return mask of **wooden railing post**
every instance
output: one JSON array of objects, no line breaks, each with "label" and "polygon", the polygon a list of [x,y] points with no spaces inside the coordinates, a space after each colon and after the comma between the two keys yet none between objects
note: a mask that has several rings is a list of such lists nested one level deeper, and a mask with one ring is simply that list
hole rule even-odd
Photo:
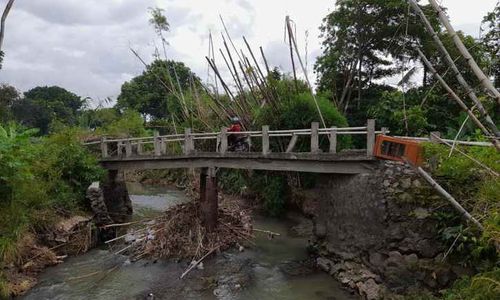
[{"label": "wooden railing post", "polygon": [[375,143],[375,119],[368,119],[367,122],[367,156],[373,156],[373,150]]},{"label": "wooden railing post", "polygon": [[311,125],[311,153],[318,153],[319,151],[319,122],[312,122]]},{"label": "wooden railing post", "polygon": [[228,139],[227,128],[222,128],[219,136],[220,146],[220,147],[218,150],[219,152],[223,154],[227,152],[228,144]]},{"label": "wooden railing post", "polygon": [[336,127],[332,127],[332,128],[329,135],[329,142],[330,146],[329,148],[329,152],[333,154],[337,153],[337,132]]},{"label": "wooden railing post", "polygon": [[127,157],[131,157],[132,155],[132,147],[131,142],[132,141],[128,140],[126,141],[125,142],[125,156]]},{"label": "wooden railing post", "polygon": [[269,141],[269,127],[268,125],[264,125],[263,127],[262,125],[262,151],[263,155],[265,155],[269,154],[270,150]]},{"label": "wooden railing post", "polygon": [[106,141],[106,137],[102,137],[101,140],[101,154],[102,158],[106,158],[109,157],[108,150],[108,145]]},{"label": "wooden railing post", "polygon": [[159,132],[157,131],[155,131],[154,134],[154,156],[161,156],[161,140],[159,136]]},{"label": "wooden railing post", "polygon": [[194,142],[193,137],[191,134],[191,128],[185,128],[184,147],[184,154],[187,155],[194,151]]}]

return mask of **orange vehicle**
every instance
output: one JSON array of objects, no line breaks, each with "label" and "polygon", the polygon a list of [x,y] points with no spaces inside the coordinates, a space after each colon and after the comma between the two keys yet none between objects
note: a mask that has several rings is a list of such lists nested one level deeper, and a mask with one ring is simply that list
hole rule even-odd
[{"label": "orange vehicle", "polygon": [[398,161],[408,161],[416,166],[420,166],[423,160],[422,155],[422,146],[416,141],[399,138],[392,137],[384,135],[377,135],[374,148],[374,156],[379,158]]}]

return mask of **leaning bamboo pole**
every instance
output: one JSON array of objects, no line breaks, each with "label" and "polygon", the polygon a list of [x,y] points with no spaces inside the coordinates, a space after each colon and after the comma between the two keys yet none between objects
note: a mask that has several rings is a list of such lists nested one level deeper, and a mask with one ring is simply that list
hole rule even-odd
[{"label": "leaning bamboo pole", "polygon": [[312,86],[309,80],[309,78],[306,70],[302,61],[295,37],[294,37],[292,29],[290,22],[290,17],[286,15],[286,23],[288,31],[289,36],[294,46],[296,54],[304,74],[305,78],[310,90],[321,121],[324,128],[326,128],[326,124],[317,100]]},{"label": "leaning bamboo pole", "polygon": [[408,0],[408,1],[415,12],[419,15],[423,22],[427,30],[431,35],[433,39],[442,53],[445,59],[450,66],[456,77],[458,81],[463,87],[466,91],[470,99],[473,101],[481,115],[485,120],[485,122],[489,129],[493,132],[495,136],[500,137],[500,132],[479,99],[477,97],[470,85],[466,82],[464,78],[458,69],[456,65],[437,34],[434,30],[431,24],[418,4],[413,0]]},{"label": "leaning bamboo pole", "polygon": [[499,151],[500,149],[500,144],[498,140],[494,136],[493,138],[488,130],[476,116],[468,107],[464,102],[451,88],[442,77],[438,74],[436,70],[421,50],[417,47],[416,49],[422,61],[427,67],[430,73],[432,73],[434,76],[441,84],[445,89],[459,105],[463,109],[476,125],[480,128],[484,135],[492,138],[492,142]]},{"label": "leaning bamboo pole", "polygon": [[[480,166],[486,170],[492,175],[496,177],[500,176],[499,175],[497,172],[492,169],[473,157],[464,152],[457,148],[456,149],[457,151],[464,156],[473,162]],[[451,144],[446,141],[442,139],[437,135],[433,133],[431,133],[432,138],[436,139],[440,142],[446,145],[451,148],[452,146],[452,144]]]},{"label": "leaning bamboo pole", "polygon": [[441,22],[451,36],[457,48],[469,65],[473,72],[476,76],[485,89],[486,91],[490,92],[493,97],[496,98],[496,102],[500,104],[500,93],[494,86],[491,81],[484,73],[478,65],[467,49],[454,29],[448,19],[443,10],[437,3],[435,0],[428,0],[432,6],[436,11]]},{"label": "leaning bamboo pole", "polygon": [[471,214],[464,209],[460,203],[443,188],[424,170],[420,167],[416,167],[417,172],[440,194],[449,201],[456,210],[461,213],[462,216],[467,220],[473,223],[483,232],[484,228],[478,220],[474,218]]}]

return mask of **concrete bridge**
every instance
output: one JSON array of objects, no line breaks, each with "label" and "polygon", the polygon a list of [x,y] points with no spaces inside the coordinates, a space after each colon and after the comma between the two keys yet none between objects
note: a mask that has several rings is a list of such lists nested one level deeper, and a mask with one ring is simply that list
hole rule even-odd
[{"label": "concrete bridge", "polygon": [[[103,137],[101,141],[88,144],[99,144],[101,155],[100,162],[103,167],[110,170],[139,169],[211,168],[223,168],[326,173],[355,174],[371,171],[370,163],[374,161],[373,150],[376,133],[385,133],[387,130],[375,131],[375,120],[367,120],[367,126],[362,127],[328,128],[319,128],[319,123],[315,122],[311,124],[311,128],[290,130],[270,130],[268,126],[263,126],[261,131],[252,131],[229,133],[224,128],[221,132],[205,133],[193,133],[189,128],[182,134],[134,138],[120,139],[107,139]],[[341,135],[366,135],[366,150],[352,150],[346,149],[339,153],[337,151],[337,138]],[[228,152],[228,134],[242,135],[248,138],[250,145],[250,152]],[[273,153],[270,149],[270,141],[275,138],[288,139],[286,144],[282,143],[282,151]],[[294,152],[299,139],[308,139],[310,147],[308,152]],[[329,146],[327,151],[321,151],[320,146],[320,136],[326,136]]]},{"label": "concrete bridge", "polygon": [[[375,128],[375,120],[369,119],[366,126],[338,128],[319,128],[319,123],[313,121],[311,128],[288,130],[270,130],[269,126],[263,126],[261,131],[232,132],[228,133],[226,128],[220,132],[204,133],[194,133],[188,127],[183,134],[165,135],[161,136],[157,133],[151,137],[130,138],[122,139],[110,139],[104,138],[100,141],[87,144],[100,145],[101,156],[100,162],[103,167],[110,170],[110,176],[116,176],[117,171],[129,169],[161,169],[200,168],[200,194],[202,210],[204,214],[206,227],[210,229],[216,226],[217,214],[217,193],[216,168],[222,168],[325,173],[349,174],[368,173],[374,169],[375,159],[373,155],[376,134],[380,133],[384,134],[388,131],[384,128],[377,132]],[[360,150],[347,149],[337,152],[337,138],[341,135],[360,135],[366,137],[366,149]],[[228,138],[229,134],[243,135],[248,139],[250,146],[249,152],[228,152]],[[308,140],[309,146],[308,152],[295,152],[296,144]],[[282,152],[271,151],[270,147],[272,139],[280,139]],[[328,149],[320,149],[320,139],[323,135],[328,141]]]}]

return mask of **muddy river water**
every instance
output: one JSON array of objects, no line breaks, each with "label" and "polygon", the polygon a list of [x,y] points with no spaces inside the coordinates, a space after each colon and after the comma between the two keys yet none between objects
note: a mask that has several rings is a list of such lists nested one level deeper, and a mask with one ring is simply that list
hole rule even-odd
[{"label": "muddy river water", "polygon": [[[359,299],[343,289],[332,277],[312,267],[306,249],[308,239],[295,235],[291,229],[294,224],[291,220],[278,220],[256,215],[254,219],[254,227],[273,231],[282,235],[271,239],[262,234],[258,234],[252,247],[246,248],[243,252],[233,251],[226,252],[204,262],[203,269],[194,270],[182,280],[179,277],[188,266],[188,262],[142,260],[131,263],[126,256],[113,254],[112,250],[105,248],[95,249],[81,256],[68,258],[64,263],[48,269],[41,275],[39,284],[21,299],[104,299],[177,299],[303,299],[308,300],[323,299],[338,300]],[[134,219],[143,219],[155,216],[170,206],[188,201],[183,192],[172,188],[135,184],[127,184],[134,207]]]}]

